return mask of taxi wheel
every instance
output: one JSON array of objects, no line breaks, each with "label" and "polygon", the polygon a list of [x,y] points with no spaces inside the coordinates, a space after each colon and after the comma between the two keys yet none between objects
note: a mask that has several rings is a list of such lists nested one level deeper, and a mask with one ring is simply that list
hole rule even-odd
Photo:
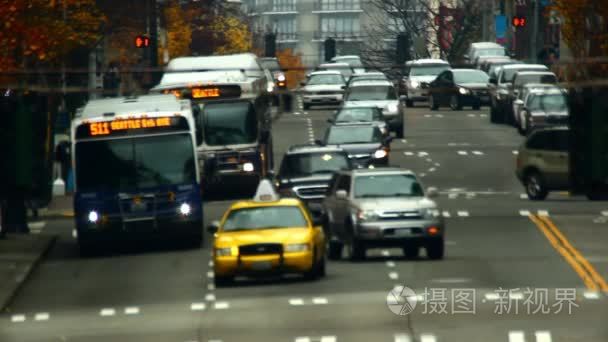
[{"label": "taxi wheel", "polygon": [[214,278],[214,282],[217,287],[228,286],[232,284],[234,282],[234,278],[231,276],[217,276]]}]

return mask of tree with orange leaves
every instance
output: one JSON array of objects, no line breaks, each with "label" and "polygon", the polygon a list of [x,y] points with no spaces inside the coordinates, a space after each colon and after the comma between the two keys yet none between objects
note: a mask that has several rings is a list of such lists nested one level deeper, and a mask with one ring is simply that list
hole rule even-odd
[{"label": "tree with orange leaves", "polygon": [[302,61],[301,54],[296,54],[291,48],[287,48],[282,50],[277,51],[276,55],[280,65],[283,70],[285,70],[285,74],[287,82],[287,89],[293,89],[297,87],[300,81],[302,81],[305,77],[304,67]]}]

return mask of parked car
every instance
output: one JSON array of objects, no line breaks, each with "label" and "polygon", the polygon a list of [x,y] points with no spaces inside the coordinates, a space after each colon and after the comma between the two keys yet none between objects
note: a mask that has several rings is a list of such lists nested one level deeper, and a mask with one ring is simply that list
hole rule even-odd
[{"label": "parked car", "polygon": [[513,78],[518,71],[545,71],[549,70],[546,66],[538,64],[511,64],[500,67],[496,76],[492,75],[489,79],[489,83],[493,85],[490,89],[490,121],[493,123],[509,123],[513,116],[509,114],[512,107],[512,99],[509,97],[512,87]]},{"label": "parked car", "polygon": [[343,98],[345,81],[342,75],[337,71],[320,71],[311,73],[308,81],[302,84],[302,90],[301,88],[304,109],[308,109],[313,105],[338,105],[342,103]]},{"label": "parked car", "polygon": [[461,110],[463,106],[472,106],[473,109],[479,109],[481,105],[489,104],[488,81],[488,75],[481,70],[471,69],[453,69],[442,72],[429,86],[429,108],[434,111],[443,105],[449,105],[452,110]]},{"label": "parked car", "polygon": [[332,124],[337,124],[365,122],[369,122],[379,127],[383,134],[388,135],[389,133],[387,124],[380,108],[367,106],[359,106],[357,107],[353,106],[351,107],[343,107],[336,111],[333,117],[329,118],[328,122]]},{"label": "parked car", "polygon": [[415,101],[427,101],[428,97],[428,84],[431,82],[442,72],[450,69],[449,63],[440,59],[419,59],[406,62],[402,78],[400,82],[399,90],[399,94],[405,98],[406,107],[412,107]]},{"label": "parked car", "polygon": [[360,81],[352,84],[347,90],[344,97],[344,107],[359,107],[363,106],[370,107],[376,107],[380,108],[391,132],[395,132],[398,138],[404,137],[404,109],[402,104],[397,97],[397,92],[390,81]]},{"label": "parked car", "polygon": [[564,125],[568,125],[569,116],[567,95],[564,89],[557,88],[547,89],[538,88],[529,92],[524,100],[515,100],[522,102],[520,111],[521,121],[521,129],[522,134],[528,134],[536,129],[543,128],[549,126]]},{"label": "parked car", "polygon": [[318,143],[324,146],[336,146],[345,150],[355,166],[363,167],[388,165],[390,156],[390,144],[393,138],[385,136],[377,126],[372,123],[345,123],[343,124],[335,124],[328,127],[324,139]]},{"label": "parked car", "polygon": [[532,200],[544,200],[551,191],[557,191],[568,190],[569,184],[569,132],[568,128],[563,126],[540,129],[535,131],[527,137],[525,141],[520,147],[518,152],[516,168],[516,176],[521,181],[525,188],[528,198]]},{"label": "parked car", "polygon": [[277,175],[275,179],[275,183],[278,190],[282,197],[296,197],[305,203],[313,214],[320,212],[322,199],[324,198],[327,191],[329,182],[334,172],[341,170],[348,170],[353,168],[353,164],[348,155],[343,149],[336,147],[330,147],[314,145],[295,145],[290,147],[284,155]]},{"label": "parked car", "polygon": [[354,74],[362,73],[366,72],[363,64],[361,61],[360,57],[356,55],[345,55],[343,56],[336,56],[331,59],[332,64],[333,63],[346,63],[352,67]]},{"label": "parked car", "polygon": [[337,172],[331,181],[328,193],[323,201],[325,234],[329,242],[328,258],[333,259],[341,258],[343,246],[347,246],[350,260],[358,260],[366,257],[366,249],[382,247],[401,247],[407,257],[417,257],[420,247],[424,247],[430,259],[441,259],[444,255],[444,243],[445,225],[437,205],[431,198],[436,196],[436,191],[432,189],[425,191],[415,174],[409,171],[397,168],[384,168],[380,169],[360,169]]}]

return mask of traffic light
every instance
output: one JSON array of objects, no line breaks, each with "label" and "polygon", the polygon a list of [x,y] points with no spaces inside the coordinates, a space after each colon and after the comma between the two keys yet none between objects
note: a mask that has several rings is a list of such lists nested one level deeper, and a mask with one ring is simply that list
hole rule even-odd
[{"label": "traffic light", "polygon": [[150,45],[150,39],[148,36],[142,35],[137,35],[134,41],[135,45],[135,47],[139,48],[143,48],[151,46]]},{"label": "traffic light", "polygon": [[273,33],[267,33],[265,36],[265,56],[268,57],[275,57],[276,55],[276,35]]},{"label": "traffic light", "polygon": [[512,23],[513,27],[522,27],[526,26],[527,22],[526,17],[520,16],[514,16],[512,19]]},{"label": "traffic light", "polygon": [[332,58],[336,56],[336,42],[333,38],[329,38],[325,40],[324,45],[325,61],[331,61]]},{"label": "traffic light", "polygon": [[396,61],[397,65],[401,65],[406,61],[410,59],[410,42],[409,35],[404,33],[400,33],[397,37],[397,42]]}]

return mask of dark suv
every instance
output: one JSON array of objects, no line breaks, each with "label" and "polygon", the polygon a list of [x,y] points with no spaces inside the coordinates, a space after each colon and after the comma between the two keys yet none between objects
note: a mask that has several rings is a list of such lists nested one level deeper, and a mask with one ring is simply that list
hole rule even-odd
[{"label": "dark suv", "polygon": [[313,213],[317,213],[321,207],[321,202],[325,196],[330,181],[334,172],[341,170],[349,170],[354,167],[346,152],[340,148],[332,147],[325,147],[314,145],[297,145],[289,148],[284,156],[278,173],[276,179],[276,185],[282,196],[296,197],[305,202]]}]

